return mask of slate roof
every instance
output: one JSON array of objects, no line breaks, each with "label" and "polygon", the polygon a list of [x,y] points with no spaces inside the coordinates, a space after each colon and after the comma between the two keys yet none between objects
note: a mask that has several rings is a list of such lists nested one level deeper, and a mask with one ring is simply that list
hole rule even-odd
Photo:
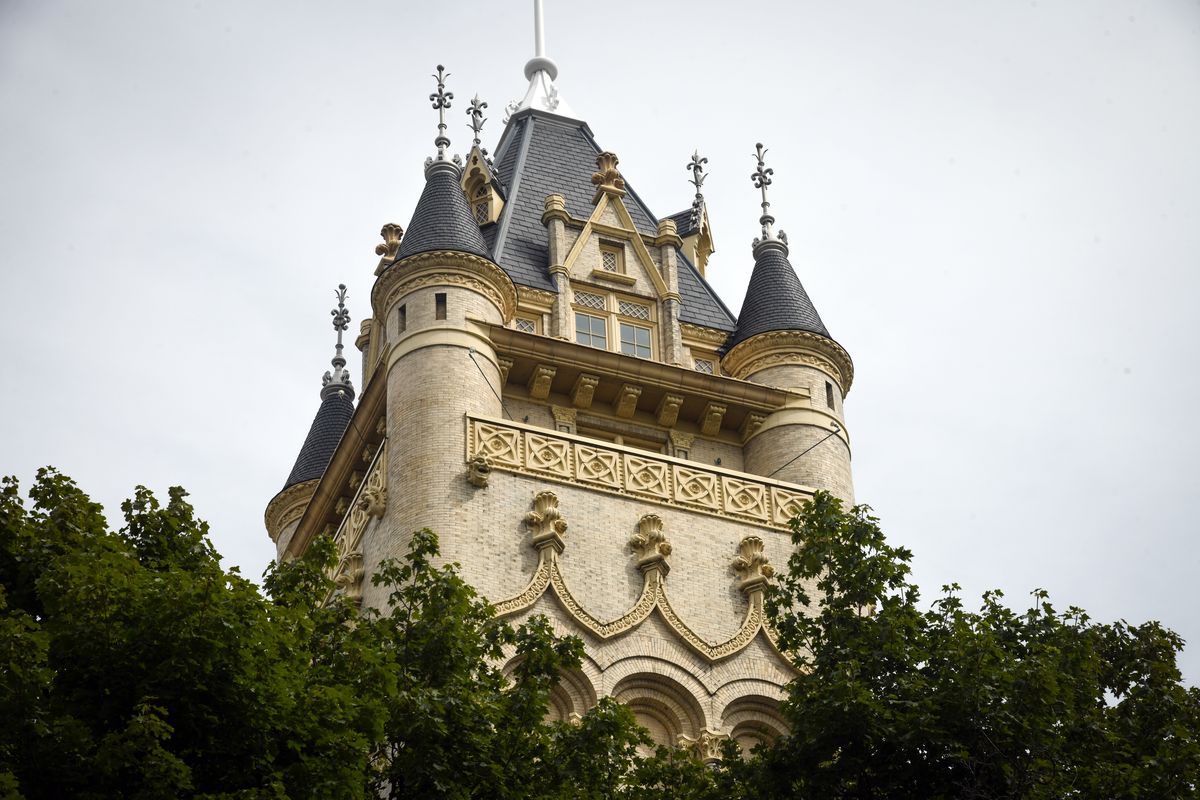
[{"label": "slate roof", "polygon": [[730,348],[755,335],[769,331],[786,330],[808,331],[832,339],[787,257],[787,247],[777,240],[768,240],[755,247],[755,263],[740,313],[736,330],[725,347]]},{"label": "slate roof", "polygon": [[305,481],[322,477],[354,413],[354,405],[350,395],[343,393],[327,393],[321,404],[291,472],[283,489]]},{"label": "slate roof", "polygon": [[436,250],[455,250],[490,258],[490,253],[474,217],[469,208],[459,181],[459,169],[450,162],[436,162],[426,170],[426,183],[398,252],[397,260],[418,253]]},{"label": "slate roof", "polygon": [[692,223],[692,214],[693,210],[690,206],[689,208],[668,216],[666,219],[670,219],[675,223],[678,234],[681,238],[685,238],[695,232],[695,227]]},{"label": "slate roof", "polygon": [[[547,291],[555,291],[548,271],[549,261],[545,228],[541,221],[545,197],[553,192],[564,196],[568,212],[576,218],[588,218],[594,209],[591,201],[595,191],[590,179],[596,168],[595,156],[602,151],[585,123],[534,110],[520,112],[511,118],[497,151],[496,171],[509,192],[499,223],[483,229],[494,260],[519,285]],[[680,320],[690,323],[733,332],[735,325],[734,317],[680,251]],[[638,231],[652,236],[657,233],[657,220],[627,182],[625,204]]]}]

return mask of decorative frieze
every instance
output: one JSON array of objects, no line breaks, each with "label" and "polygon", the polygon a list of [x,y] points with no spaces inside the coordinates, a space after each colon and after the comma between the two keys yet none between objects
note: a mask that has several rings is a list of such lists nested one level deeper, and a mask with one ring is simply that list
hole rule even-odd
[{"label": "decorative frieze", "polygon": [[[785,530],[804,502],[811,497],[811,490],[782,482],[550,430],[499,419],[467,417],[467,462],[484,455],[491,469],[534,475],[545,479],[621,495],[634,495],[644,500]],[[682,438],[672,443],[678,447],[685,443]]]}]

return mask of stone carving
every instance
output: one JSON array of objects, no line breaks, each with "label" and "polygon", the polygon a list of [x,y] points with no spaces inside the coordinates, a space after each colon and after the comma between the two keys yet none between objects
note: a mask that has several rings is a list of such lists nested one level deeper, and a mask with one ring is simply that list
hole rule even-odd
[{"label": "stone carving", "polygon": [[625,418],[632,417],[637,407],[638,400],[642,392],[642,387],[638,385],[623,382],[613,402],[613,410],[618,417]]},{"label": "stone carving", "polygon": [[527,387],[531,397],[542,400],[548,398],[553,380],[557,370],[554,366],[539,364],[534,369],[529,379]]},{"label": "stone carving", "polygon": [[637,568],[643,573],[649,569],[659,569],[665,577],[669,570],[669,564],[666,559],[673,551],[663,532],[664,524],[658,515],[648,514],[639,519],[638,532],[628,542],[638,557]]},{"label": "stone carving", "polygon": [[345,597],[357,605],[362,601],[363,580],[365,573],[362,553],[356,551],[348,554],[341,559],[336,570],[334,581],[335,585],[334,596]]},{"label": "stone carving", "polygon": [[485,488],[488,486],[490,475],[492,471],[492,466],[488,457],[482,454],[477,454],[468,460],[468,466],[467,479],[469,483],[478,488]]},{"label": "stone carving", "polygon": [[596,375],[580,374],[576,381],[572,390],[571,397],[573,405],[578,408],[587,409],[591,406],[595,389],[599,383],[599,379]]},{"label": "stone carving", "polygon": [[684,399],[682,395],[668,394],[664,394],[660,402],[656,412],[658,424],[664,427],[670,427],[674,426],[678,418],[679,411],[682,405]]},{"label": "stone carving", "polygon": [[[789,522],[812,495],[802,488],[759,477],[706,466],[695,462],[682,463],[649,453],[593,441],[580,441],[578,437],[541,428],[531,429],[505,420],[468,417],[468,464],[476,455],[485,457],[489,468],[534,475],[540,478],[622,495],[633,494],[650,501],[719,516],[751,521],[762,526],[787,531]],[[691,437],[672,432],[671,439],[678,451]]]},{"label": "stone carving", "polygon": [[513,360],[506,358],[498,358],[498,364],[500,375],[500,382],[502,386],[507,383],[507,379],[510,371],[514,363]]},{"label": "stone carving", "polygon": [[577,409],[555,405],[551,405],[551,411],[556,424],[556,428],[560,431],[570,433],[574,432],[577,418]]},{"label": "stone carving", "polygon": [[730,738],[728,734],[720,733],[706,729],[701,731],[699,737],[694,739],[683,734],[679,735],[677,742],[679,747],[690,751],[698,758],[707,764],[713,764],[721,760],[721,753],[722,743]]},{"label": "stone carving", "polygon": [[542,491],[535,496],[532,510],[526,514],[525,521],[531,532],[533,546],[540,550],[546,547],[552,547],[557,553],[561,553],[564,547],[563,537],[568,527],[558,508],[559,502],[558,497],[552,491]]},{"label": "stone carving", "polygon": [[748,412],[739,432],[743,443],[750,439],[758,430],[762,425],[766,419],[766,415],[755,412]]},{"label": "stone carving", "polygon": [[752,535],[742,539],[738,548],[738,555],[734,557],[732,564],[733,568],[739,575],[740,579],[738,587],[743,593],[762,592],[768,579],[773,576],[774,571],[768,560],[763,554],[764,542],[760,537]]},{"label": "stone carving", "polygon": [[728,408],[725,405],[712,402],[706,404],[699,420],[699,425],[701,429],[701,433],[706,436],[714,436],[719,432],[725,414]]},{"label": "stone carving", "polygon": [[625,183],[618,169],[619,159],[615,154],[609,151],[604,151],[596,157],[598,171],[594,173],[591,180],[598,188],[599,192],[606,192],[621,195],[625,194]]},{"label": "stone carving", "polygon": [[388,223],[382,227],[380,234],[384,242],[376,246],[375,253],[382,257],[375,271],[376,276],[380,274],[395,261],[404,232],[400,224]]},{"label": "stone carving", "polygon": [[716,661],[734,655],[749,645],[760,632],[764,632],[772,646],[778,649],[774,632],[770,630],[763,609],[762,591],[748,591],[749,606],[742,624],[734,636],[724,642],[714,643],[703,640],[679,617],[669,602],[663,582],[669,570],[668,557],[671,553],[671,546],[665,537],[663,519],[653,514],[644,515],[638,522],[638,531],[628,542],[638,558],[637,566],[643,577],[642,593],[632,607],[615,620],[603,621],[590,614],[570,591],[559,568],[558,556],[564,551],[567,524],[561,513],[557,494],[544,490],[534,497],[532,510],[526,514],[524,520],[531,533],[530,543],[538,552],[538,564],[525,589],[518,594],[494,604],[495,613],[500,617],[513,615],[531,608],[545,591],[552,590],[568,614],[583,628],[599,638],[607,639],[637,628],[657,608],[668,626],[690,647],[709,661]]},{"label": "stone carving", "polygon": [[361,495],[358,501],[358,508],[365,512],[368,517],[381,518],[386,508],[387,500],[387,487],[379,486],[366,489]]}]

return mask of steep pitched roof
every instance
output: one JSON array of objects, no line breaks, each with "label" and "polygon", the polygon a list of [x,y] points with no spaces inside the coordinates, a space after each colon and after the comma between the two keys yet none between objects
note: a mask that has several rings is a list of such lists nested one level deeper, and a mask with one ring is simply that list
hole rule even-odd
[{"label": "steep pitched roof", "polygon": [[738,320],[736,331],[727,344],[729,348],[755,335],[769,331],[792,330],[812,332],[832,339],[788,259],[786,244],[776,239],[767,239],[756,244],[754,251],[755,263]]},{"label": "steep pitched roof", "polygon": [[666,217],[674,222],[676,226],[678,234],[681,238],[685,238],[695,232],[697,226],[693,221],[694,213],[694,209],[690,207],[689,208]]},{"label": "steep pitched roof", "polygon": [[443,160],[433,162],[426,167],[426,184],[412,216],[409,227],[402,240],[396,260],[418,253],[437,250],[453,250],[490,258],[490,254],[476,221],[469,208],[459,181],[459,168],[451,162]]},{"label": "steep pitched roof", "polygon": [[[588,219],[593,209],[592,200],[595,190],[590,179],[596,168],[596,155],[601,152],[586,123],[535,110],[516,113],[508,124],[497,151],[496,170],[509,194],[498,224],[484,231],[494,259],[518,285],[554,292],[548,269],[549,261],[545,228],[541,220],[546,195],[562,194],[572,217]],[[731,331],[735,328],[734,317],[680,251],[680,319],[685,322]],[[657,231],[657,218],[626,182],[625,204],[637,230],[652,237]]]},{"label": "steep pitched roof", "polygon": [[322,477],[354,413],[353,395],[342,391],[323,393],[323,399],[301,450],[283,488],[309,480]]}]

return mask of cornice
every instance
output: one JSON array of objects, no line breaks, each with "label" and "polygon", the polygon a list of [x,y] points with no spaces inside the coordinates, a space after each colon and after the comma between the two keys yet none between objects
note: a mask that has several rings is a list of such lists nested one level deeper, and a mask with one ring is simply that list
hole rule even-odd
[{"label": "cornice", "polygon": [[711,345],[715,348],[723,344],[729,337],[729,332],[718,329],[704,327],[681,322],[680,325],[682,337],[686,339],[692,339],[702,343]]},{"label": "cornice", "polygon": [[722,365],[729,374],[743,380],[756,372],[771,366],[786,364],[800,364],[814,367],[826,372],[837,381],[844,397],[849,392],[854,376],[853,362],[847,351],[833,339],[811,332],[786,330],[765,332],[754,336],[733,347],[722,359]]},{"label": "cornice", "polygon": [[275,495],[268,504],[264,513],[264,522],[271,540],[276,542],[284,527],[302,516],[319,483],[319,479],[311,479],[285,488]]},{"label": "cornice", "polygon": [[385,318],[388,310],[403,294],[421,286],[441,284],[467,286],[483,293],[496,305],[506,323],[512,320],[517,307],[517,290],[511,279],[503,270],[489,259],[460,251],[438,250],[414,254],[397,261],[378,278],[372,290],[372,306],[376,317]]}]

